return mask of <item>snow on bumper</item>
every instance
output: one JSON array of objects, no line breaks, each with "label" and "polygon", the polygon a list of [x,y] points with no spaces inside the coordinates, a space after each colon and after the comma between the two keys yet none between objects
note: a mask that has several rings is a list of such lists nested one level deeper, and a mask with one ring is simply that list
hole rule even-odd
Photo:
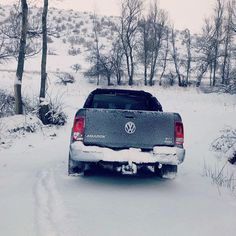
[{"label": "snow on bumper", "polygon": [[176,147],[154,147],[152,151],[148,152],[142,152],[141,149],[135,149],[133,148],[121,150],[113,150],[109,148],[93,146],[86,146],[81,142],[73,142],[70,147],[70,158],[76,161],[91,162],[97,162],[101,161],[110,162],[133,162],[139,164],[157,163],[176,165],[180,164],[184,161],[185,153],[185,149]]}]

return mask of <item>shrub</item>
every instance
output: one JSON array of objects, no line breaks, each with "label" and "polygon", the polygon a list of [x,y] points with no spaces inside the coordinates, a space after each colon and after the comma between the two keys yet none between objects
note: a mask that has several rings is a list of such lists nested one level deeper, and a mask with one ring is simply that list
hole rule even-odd
[{"label": "shrub", "polygon": [[78,34],[80,34],[80,30],[76,28],[73,30],[73,33]]},{"label": "shrub", "polygon": [[236,163],[236,129],[229,128],[221,131],[221,136],[216,139],[212,142],[211,146],[213,150],[219,152],[232,164]]},{"label": "shrub", "polygon": [[173,86],[175,82],[175,77],[171,72],[169,73],[168,74],[163,76],[160,82],[160,85],[163,85],[161,86],[166,87]]},{"label": "shrub", "polygon": [[76,56],[77,55],[81,53],[80,48],[76,48],[78,49],[72,47],[72,48],[68,50],[68,55]]},{"label": "shrub", "polygon": [[47,39],[48,44],[49,43],[53,43],[53,42],[52,38],[48,36]]},{"label": "shrub", "polygon": [[46,100],[42,102],[39,104],[38,115],[38,116],[44,125],[53,125],[62,126],[66,123],[67,119],[67,116],[63,109],[64,108],[62,100],[62,96],[58,96],[53,99],[50,98],[48,102]]},{"label": "shrub", "polygon": [[212,148],[214,151],[218,151],[226,153],[230,148],[234,146],[235,143],[236,145],[236,129],[233,129],[230,127],[226,129],[219,131],[221,132],[221,136],[216,139],[212,142]]},{"label": "shrub", "polygon": [[217,185],[219,187],[225,187],[229,189],[234,193],[236,189],[236,185],[235,176],[234,172],[228,170],[228,162],[226,162],[222,165],[224,166],[216,166],[213,168],[204,161],[203,174],[203,176],[210,177],[212,181],[212,183]]},{"label": "shrub", "polygon": [[77,63],[77,64],[72,65],[71,67],[76,73],[81,69],[81,65]]},{"label": "shrub", "polygon": [[[11,116],[15,115],[15,100],[14,96],[13,96],[7,92],[3,90],[0,90],[0,118],[5,117]],[[27,98],[23,98],[23,100],[24,110],[26,114],[33,113],[35,110],[35,108],[30,102]]]},{"label": "shrub", "polygon": [[2,117],[14,115],[15,113],[14,108],[15,104],[15,100],[14,96],[11,95],[6,92],[7,91],[0,90],[0,118]]},{"label": "shrub", "polygon": [[78,23],[76,23],[75,26],[75,28],[80,28],[80,24]]},{"label": "shrub", "polygon": [[67,85],[69,83],[74,83],[75,81],[74,77],[69,73],[65,72],[61,72],[63,73],[59,73],[56,75],[58,79],[58,82],[56,82],[63,85]]},{"label": "shrub", "polygon": [[94,43],[92,42],[94,41],[87,41],[84,46],[89,50],[92,48],[93,48]]},{"label": "shrub", "polygon": [[86,34],[87,32],[87,28],[84,28],[81,30],[83,34]]},{"label": "shrub", "polygon": [[54,49],[49,48],[48,51],[48,55],[57,55],[56,50]]}]

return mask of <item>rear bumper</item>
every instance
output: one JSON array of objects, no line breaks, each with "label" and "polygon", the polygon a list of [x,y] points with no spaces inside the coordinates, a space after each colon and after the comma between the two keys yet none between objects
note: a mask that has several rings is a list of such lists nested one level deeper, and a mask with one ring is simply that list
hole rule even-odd
[{"label": "rear bumper", "polygon": [[102,162],[100,161],[107,162],[132,162],[138,164],[146,164],[157,163],[175,165],[181,164],[184,160],[185,156],[185,149],[177,147],[160,147],[158,146],[154,147],[152,151],[148,152],[142,152],[141,149],[135,149],[133,148],[116,151],[109,148],[93,146],[86,146],[81,142],[75,142],[70,145],[70,158],[75,161],[88,162]]}]

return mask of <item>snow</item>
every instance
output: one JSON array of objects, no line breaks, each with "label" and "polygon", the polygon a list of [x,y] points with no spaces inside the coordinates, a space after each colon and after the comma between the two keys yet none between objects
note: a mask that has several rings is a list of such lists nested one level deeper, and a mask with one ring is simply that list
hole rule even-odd
[{"label": "snow", "polygon": [[[45,131],[28,134],[23,138],[16,139],[10,148],[1,150],[0,181],[0,231],[2,235],[115,235],[153,235],[157,233],[164,235],[235,235],[236,200],[231,191],[224,187],[218,187],[211,183],[211,179],[203,176],[204,161],[213,168],[216,163],[220,165],[222,161],[215,158],[214,152],[210,151],[210,144],[218,135],[220,130],[226,126],[235,126],[235,96],[222,94],[204,94],[194,89],[163,89],[154,87],[147,90],[157,95],[166,111],[178,111],[182,116],[185,127],[185,147],[187,151],[185,162],[180,166],[178,175],[175,180],[165,180],[157,178],[140,178],[136,177],[96,175],[88,178],[67,176],[67,165],[70,129],[75,111],[82,105],[87,94],[96,87],[83,81],[80,74],[76,74],[76,84],[60,87],[66,94],[65,99],[67,111],[69,115],[69,123],[64,127],[53,130],[49,128]],[[32,79],[26,77],[24,83],[33,86]],[[60,89],[56,84],[52,83],[53,89]],[[56,136],[49,134],[55,132]],[[23,116],[19,122],[23,122]]]},{"label": "snow", "polygon": [[[170,88],[133,86],[132,89],[143,89],[155,95],[162,104],[164,111],[169,112],[175,111],[181,114],[185,130],[185,141],[186,157],[184,163],[179,166],[177,179],[173,180],[166,180],[155,177],[145,177],[117,176],[102,174],[89,177],[67,177],[67,171],[70,133],[74,114],[83,104],[87,96],[96,86],[87,82],[82,73],[73,73],[70,66],[79,62],[83,69],[88,67],[84,54],[75,57],[66,55],[68,46],[63,44],[60,39],[56,39],[52,47],[57,49],[58,55],[50,55],[48,59],[48,87],[47,94],[51,99],[58,98],[62,99],[65,111],[69,118],[68,122],[63,128],[43,127],[35,116],[15,116],[0,118],[0,235],[12,236],[16,235],[23,236],[27,235],[38,236],[76,236],[81,235],[88,236],[153,235],[210,236],[235,235],[236,229],[235,221],[236,217],[235,180],[229,189],[226,185],[217,186],[210,176],[216,169],[216,175],[225,165],[224,178],[228,178],[232,175],[236,176],[236,167],[231,165],[223,158],[217,158],[216,154],[211,148],[212,142],[220,136],[220,131],[229,127],[235,130],[236,104],[236,95],[222,94],[205,94],[195,88]],[[38,98],[40,82],[40,55],[27,60],[25,73],[22,82],[23,96],[33,101]],[[16,61],[0,64],[0,87],[13,94],[13,88],[15,77]],[[56,74],[60,71],[72,73],[75,79],[75,83],[64,86],[58,84]],[[23,127],[29,125],[35,127],[35,132],[26,132]],[[12,133],[8,131],[18,127],[22,129]]]},{"label": "snow", "polygon": [[123,162],[146,163],[152,163],[159,162],[162,164],[168,164],[177,165],[183,162],[185,150],[181,148],[169,147],[154,147],[152,152],[141,152],[141,149],[136,148],[132,148],[116,151],[106,147],[88,146],[85,145],[81,142],[74,142],[71,146],[71,155],[73,156],[73,160],[78,161],[84,161],[97,162],[101,161],[114,162]]},{"label": "snow", "polygon": [[9,148],[13,143],[15,139],[23,137],[28,133],[33,133],[40,130],[42,127],[42,123],[37,117],[30,115],[16,115],[14,116],[1,118],[0,121],[0,130],[1,134],[0,139],[0,150],[2,149]]},{"label": "snow", "polygon": [[22,83],[22,82],[16,75],[14,85],[21,85]]}]

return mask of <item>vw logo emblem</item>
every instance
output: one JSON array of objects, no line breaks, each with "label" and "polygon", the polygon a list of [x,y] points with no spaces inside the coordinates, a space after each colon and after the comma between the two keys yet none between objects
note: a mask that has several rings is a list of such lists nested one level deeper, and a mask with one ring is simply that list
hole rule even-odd
[{"label": "vw logo emblem", "polygon": [[136,131],[136,127],[134,123],[132,122],[127,122],[125,125],[125,129],[126,133],[131,134],[132,134]]}]

